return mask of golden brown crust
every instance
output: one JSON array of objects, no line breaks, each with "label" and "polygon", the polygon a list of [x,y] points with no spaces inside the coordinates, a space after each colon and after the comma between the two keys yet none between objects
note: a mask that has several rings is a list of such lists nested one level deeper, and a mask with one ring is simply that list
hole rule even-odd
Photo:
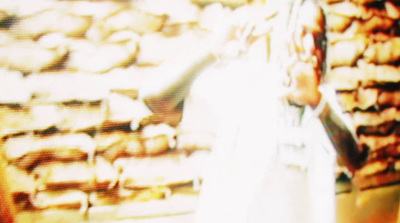
[{"label": "golden brown crust", "polygon": [[328,51],[328,57],[329,63],[331,67],[342,66],[353,66],[360,57],[364,52],[366,48],[368,43],[367,38],[363,37],[359,37],[350,40],[346,40],[335,42],[336,43],[330,45]]},{"label": "golden brown crust", "polygon": [[68,52],[65,48],[61,47],[56,48],[52,49],[48,49],[30,41],[17,41],[0,47],[0,66],[6,68],[18,70],[26,73],[42,71],[48,69],[53,68],[61,63]]},{"label": "golden brown crust", "polygon": [[387,172],[383,173],[366,177],[358,177],[356,176],[353,180],[353,181],[357,187],[364,190],[365,189],[379,187],[399,182],[400,180],[400,172]]},{"label": "golden brown crust", "polygon": [[143,155],[146,153],[144,146],[142,145],[142,141],[138,132],[130,132],[115,131],[111,132],[105,132],[97,133],[94,139],[97,144],[96,153],[101,153],[104,158],[111,161],[117,158],[122,155],[136,155],[134,156]]},{"label": "golden brown crust", "polygon": [[397,121],[400,114],[400,113],[397,109],[392,107],[379,112],[365,112],[359,111],[355,112],[352,114],[353,118],[353,122],[355,126],[376,126],[385,123],[390,122]]},{"label": "golden brown crust", "polygon": [[400,143],[400,137],[396,135],[392,134],[393,135],[383,136],[379,136],[361,135],[359,138],[360,143],[368,147],[370,151],[374,152],[375,151],[383,149],[391,145],[395,145]]},{"label": "golden brown crust", "polygon": [[339,90],[353,90],[358,88],[360,84],[361,81],[365,75],[360,68],[356,67],[337,67],[332,69],[326,74],[325,79],[334,89]]},{"label": "golden brown crust", "polygon": [[378,89],[368,88],[369,89],[362,88],[357,89],[359,90],[348,92],[341,92],[337,93],[337,99],[344,111],[350,112],[356,109],[366,110],[369,108],[376,106],[376,104],[378,100],[379,91]]},{"label": "golden brown crust", "polygon": [[60,117],[60,122],[56,123],[56,127],[61,130],[68,130],[73,132],[86,130],[100,126],[105,122],[107,113],[101,103],[93,105],[87,103],[87,104],[84,103],[80,105],[68,105],[58,106],[58,110]]},{"label": "golden brown crust", "polygon": [[[373,152],[370,153],[368,157],[368,162],[372,162],[378,160],[390,160],[391,157],[398,157],[400,154],[400,144],[392,144],[394,145],[390,145],[385,148],[384,149]],[[398,171],[397,168],[396,171]]]},{"label": "golden brown crust", "polygon": [[17,166],[23,169],[31,168],[44,160],[48,161],[61,160],[67,161],[76,160],[81,160],[93,156],[95,149],[95,144],[89,135],[83,134],[69,134],[65,135],[59,134],[48,136],[40,136],[38,135],[34,136],[30,135],[8,138],[5,142],[3,146],[6,158],[11,162],[15,162]]},{"label": "golden brown crust", "polygon": [[387,84],[400,82],[400,70],[397,66],[391,65],[378,65],[367,63],[362,60],[358,60],[357,67],[338,67],[334,68],[327,73],[326,77],[326,81],[330,84],[337,90],[354,90],[360,87],[370,87]]},{"label": "golden brown crust", "polygon": [[132,41],[125,44],[117,43],[109,43],[95,44],[88,42],[84,41],[76,45],[78,46],[72,46],[69,55],[69,59],[67,67],[73,70],[90,73],[104,73],[109,71],[117,67],[126,66],[132,63],[136,56],[137,52],[137,45],[136,41]]},{"label": "golden brown crust", "polygon": [[326,15],[326,19],[328,30],[334,32],[342,32],[346,30],[349,27],[353,20],[352,18],[347,17],[331,13],[330,13]]},{"label": "golden brown crust", "polygon": [[[389,135],[396,131],[398,131],[398,124],[394,121],[390,121],[392,122],[387,122],[374,126],[369,125],[367,126],[357,126],[356,129],[358,135],[376,135],[380,136],[385,135]],[[396,135],[398,135],[397,132]]]},{"label": "golden brown crust", "polygon": [[395,20],[388,18],[378,16],[374,16],[369,19],[364,21],[355,21],[359,23],[359,27],[357,31],[357,33],[366,33],[366,34],[375,32],[380,31],[386,31],[390,30],[393,26],[395,22]]},{"label": "golden brown crust", "polygon": [[26,103],[27,106],[16,105],[12,106],[2,105],[0,107],[0,120],[2,124],[0,127],[0,135],[14,134],[21,133],[26,133],[34,131],[43,131],[55,127],[60,130],[67,131],[73,131],[71,132],[86,130],[99,126],[103,123],[106,117],[106,111],[99,105],[94,105],[82,103],[79,105],[62,105],[54,103],[40,105],[33,103]]},{"label": "golden brown crust", "polygon": [[364,53],[364,60],[369,63],[383,64],[395,62],[399,60],[400,58],[400,38],[393,37],[388,40],[384,42],[380,42],[369,45],[365,52]]},{"label": "golden brown crust", "polygon": [[52,10],[47,10],[25,17],[14,26],[12,28],[13,32],[18,36],[26,38],[31,38],[35,39],[44,34],[53,32],[57,32],[62,33],[68,36],[75,37],[82,37],[89,28],[91,24],[90,18],[86,17],[73,15],[63,11],[55,9],[50,9]]},{"label": "golden brown crust", "polygon": [[325,9],[328,13],[336,14],[337,15],[346,17],[351,18],[361,18],[365,12],[365,8],[363,7],[358,6],[350,1],[344,1],[340,2],[328,5],[327,6]]},{"label": "golden brown crust", "polygon": [[171,191],[168,187],[156,187],[152,188],[149,188],[137,190],[117,189],[105,191],[98,191],[90,193],[89,198],[89,202],[91,206],[97,206],[114,205],[123,203],[128,202],[140,202],[165,199]]},{"label": "golden brown crust", "polygon": [[353,2],[357,4],[361,4],[359,5],[364,4],[371,3],[375,1],[376,0],[350,0]]},{"label": "golden brown crust", "polygon": [[329,50],[329,62],[332,67],[339,66],[353,66],[359,58],[362,58],[365,62],[375,64],[384,64],[396,62],[400,59],[400,53],[398,49],[400,44],[400,39],[396,37],[386,35],[382,34],[377,34],[372,37],[367,39],[366,37],[358,35],[350,38],[338,39],[332,41]]},{"label": "golden brown crust", "polygon": [[379,94],[378,101],[377,101],[379,105],[384,106],[399,107],[400,105],[400,91],[388,92],[389,91],[384,91]]},{"label": "golden brown crust", "polygon": [[154,137],[145,139],[144,140],[143,144],[145,148],[146,154],[152,155],[164,153],[165,152],[170,148],[169,143],[169,139],[167,135],[159,135]]},{"label": "golden brown crust", "polygon": [[34,179],[34,176],[29,174],[27,171],[23,170],[20,169],[15,166],[9,164],[6,168],[7,176],[7,180],[9,184],[10,188],[9,192],[15,196],[15,195],[22,194],[28,194],[33,193],[36,187],[36,183]]},{"label": "golden brown crust", "polygon": [[122,30],[131,30],[140,34],[156,32],[160,31],[162,26],[165,22],[168,16],[162,15],[156,15],[149,13],[136,9],[130,9],[128,10],[124,10],[120,11],[115,14],[108,17],[103,21],[102,28],[106,33],[110,33]]},{"label": "golden brown crust", "polygon": [[87,204],[88,196],[87,194],[81,191],[77,190],[66,190],[62,191],[51,191],[39,192],[31,196],[30,197],[30,202],[35,209],[42,209],[40,210],[49,209],[86,209]]},{"label": "golden brown crust", "polygon": [[[375,0],[369,0],[365,1],[363,0],[359,1],[355,0],[356,1],[343,1],[327,5],[326,5],[325,9],[328,13],[349,18],[363,20],[368,20],[375,16],[379,17],[383,17],[391,19],[396,20],[400,18],[400,7],[392,2],[388,1],[381,3],[381,7],[373,7],[362,4],[366,3],[367,1],[372,2]],[[365,3],[359,3],[363,1]]]},{"label": "golden brown crust", "polygon": [[131,129],[136,130],[145,118],[148,118],[153,114],[143,101],[139,100],[134,100],[126,96],[120,95],[115,93],[111,93],[107,98],[107,102],[108,114],[106,120],[110,125],[115,124],[127,123],[131,123]]},{"label": "golden brown crust", "polygon": [[30,110],[25,107],[16,107],[14,108],[10,106],[0,106],[0,121],[3,125],[0,125],[0,136],[22,132],[28,131],[32,129],[31,122],[32,124],[32,117],[29,111]]},{"label": "golden brown crust", "polygon": [[71,162],[67,163],[55,162],[50,162],[40,165],[33,170],[32,174],[37,178],[38,186],[38,190],[44,190],[48,189],[52,190],[57,189],[77,189],[86,191],[90,190],[113,188],[118,181],[118,171],[107,161],[101,158],[96,158],[95,163],[81,162]]},{"label": "golden brown crust", "polygon": [[90,166],[87,162],[75,162],[69,163],[51,162],[47,162],[49,163],[42,164],[35,168],[32,173],[37,179],[39,184],[38,189],[41,190],[51,189],[72,188],[86,190],[94,188],[95,176]]},{"label": "golden brown crust", "polygon": [[122,158],[115,161],[114,165],[122,170],[120,178],[120,183],[124,188],[133,189],[137,189],[158,186],[174,185],[185,184],[191,182],[198,177],[193,165],[190,164],[184,154],[176,153],[169,153],[154,157],[130,158]]},{"label": "golden brown crust", "polygon": [[357,176],[362,178],[378,174],[379,173],[386,171],[389,167],[389,163],[388,162],[384,160],[379,160],[381,161],[374,161],[370,163],[365,164],[363,167],[356,171],[356,174]]}]

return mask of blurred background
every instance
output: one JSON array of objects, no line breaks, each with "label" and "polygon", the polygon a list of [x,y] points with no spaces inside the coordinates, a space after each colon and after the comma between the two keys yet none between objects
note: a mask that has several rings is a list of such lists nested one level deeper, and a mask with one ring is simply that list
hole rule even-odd
[{"label": "blurred background", "polygon": [[[252,83],[265,80],[263,75],[248,75],[248,79],[234,78],[235,68],[225,69],[224,65],[230,61],[248,64],[236,71],[260,72],[267,64],[287,64],[282,56],[285,44],[291,40],[286,30],[291,1],[254,0],[26,0],[0,0],[0,154],[2,199],[1,213],[5,214],[8,204],[17,222],[193,222],[198,203],[204,172],[215,144],[217,131],[222,114],[228,114],[224,103],[235,105],[237,98],[221,93],[230,81],[243,82],[244,88],[229,89],[244,98],[241,93],[253,87]],[[400,6],[398,1],[350,0],[318,0],[326,15],[328,43],[327,72],[322,81],[335,89],[341,112],[351,120],[351,128],[359,139],[360,150],[368,151],[367,163],[353,175],[348,174],[330,150],[314,157],[318,174],[313,175],[312,182],[331,191],[332,196],[317,191],[308,191],[317,201],[320,196],[321,208],[331,208],[338,222],[398,222],[400,169],[399,129],[400,81],[400,45],[399,30]],[[281,154],[282,162],[299,169],[307,169],[307,154],[301,147],[296,156]],[[280,131],[279,140],[292,140],[303,133]],[[308,126],[311,132],[322,132],[320,127]],[[279,83],[284,83],[285,76],[278,76]]]}]

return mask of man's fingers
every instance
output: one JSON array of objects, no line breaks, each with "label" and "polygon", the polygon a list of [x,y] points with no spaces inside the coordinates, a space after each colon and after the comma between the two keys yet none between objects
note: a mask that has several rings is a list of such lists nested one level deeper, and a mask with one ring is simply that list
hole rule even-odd
[{"label": "man's fingers", "polygon": [[293,89],[294,89],[292,93],[288,94],[288,99],[295,103],[299,105],[307,105],[316,106],[319,102],[320,98],[320,94],[318,90],[319,80],[316,72],[312,64],[308,63],[299,62],[294,65],[290,71],[292,78],[292,82],[291,84]]}]

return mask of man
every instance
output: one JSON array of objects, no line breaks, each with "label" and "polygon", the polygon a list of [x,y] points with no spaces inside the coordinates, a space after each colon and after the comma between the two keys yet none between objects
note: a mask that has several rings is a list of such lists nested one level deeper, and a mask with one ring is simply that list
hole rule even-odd
[{"label": "man", "polygon": [[[324,136],[322,126],[318,126],[317,117],[321,121],[339,157],[351,173],[361,166],[364,156],[359,150],[355,139],[334,107],[332,95],[328,96],[319,86],[324,70],[325,51],[323,43],[325,32],[325,24],[323,12],[314,1],[293,1],[300,4],[293,8],[287,32],[274,34],[282,42],[281,34],[288,37],[289,53],[284,62],[284,70],[280,65],[282,61],[277,60],[266,63],[240,58],[226,60],[201,72],[194,72],[213,63],[213,56],[206,51],[201,51],[191,59],[185,57],[185,65],[188,69],[177,73],[171,80],[172,85],[158,88],[157,93],[143,95],[144,100],[156,110],[157,105],[161,110],[176,105],[181,98],[186,97],[181,127],[183,131],[202,133],[206,132],[215,136],[209,166],[205,172],[198,210],[196,216],[196,223],[211,222],[334,222],[334,183],[333,174],[334,156],[329,152],[324,154],[324,145],[315,140]],[[299,106],[308,106],[314,108],[309,123],[301,119]],[[290,76],[290,93],[283,86],[286,73]],[[181,89],[191,87],[189,96]],[[282,54],[278,49],[275,54]],[[196,81],[191,85],[196,76]]]}]

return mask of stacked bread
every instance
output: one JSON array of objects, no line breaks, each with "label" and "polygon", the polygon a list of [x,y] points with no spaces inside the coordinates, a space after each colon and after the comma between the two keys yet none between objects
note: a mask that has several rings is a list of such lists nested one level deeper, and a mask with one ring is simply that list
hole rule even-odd
[{"label": "stacked bread", "polygon": [[400,39],[398,29],[398,24],[400,17],[400,5],[395,1],[374,1],[370,0],[362,1],[350,0],[352,1],[326,1],[325,8],[328,30],[328,54],[330,69],[326,76],[326,81],[336,89],[339,102],[342,106],[344,112],[348,113],[352,118],[355,132],[360,144],[360,148],[368,152],[368,157],[364,166],[355,173],[355,182],[363,189],[385,185],[400,181],[399,162],[399,146],[400,138],[398,133],[399,105],[399,92],[400,70],[398,64],[400,57],[399,50]]},{"label": "stacked bread", "polygon": [[[212,33],[207,27],[207,22],[200,26],[199,21],[204,10],[198,5],[189,1],[170,1],[163,7],[158,7],[159,1],[43,1],[28,4],[24,1],[1,1],[0,8],[0,113],[1,160],[7,163],[7,174],[14,200],[20,210],[69,210],[79,213],[79,219],[105,211],[97,208],[112,205],[124,205],[153,200],[171,199],[182,194],[196,194],[201,178],[201,170],[207,158],[208,151],[191,144],[189,152],[184,144],[177,148],[177,130],[182,110],[181,106],[161,114],[154,114],[139,97],[142,88],[148,88],[149,80],[162,81],[164,70],[159,69],[161,65],[177,55],[187,52]],[[160,205],[154,205],[141,212],[117,208],[119,218],[140,215],[160,214]],[[171,212],[187,211],[194,207],[183,204],[179,207],[170,207]]]},{"label": "stacked bread", "polygon": [[[73,222],[105,220],[182,213],[194,210],[199,187],[211,144],[209,137],[190,128],[191,124],[200,120],[187,120],[189,127],[181,128],[182,103],[175,108],[163,109],[164,104],[149,104],[144,95],[149,92],[153,93],[177,72],[184,72],[189,65],[176,63],[174,58],[189,57],[200,48],[206,48],[208,42],[217,31],[228,24],[234,24],[227,55],[237,55],[237,46],[248,47],[248,58],[266,61],[269,26],[263,23],[270,14],[260,11],[264,4],[256,1],[251,4],[242,0],[192,0],[178,0],[162,2],[155,0],[131,1],[70,1],[42,0],[29,3],[23,0],[0,1],[0,161],[7,164],[7,177],[14,201],[18,208],[21,222]],[[244,28],[257,13],[261,23]],[[252,32],[242,36],[250,27]]]}]

